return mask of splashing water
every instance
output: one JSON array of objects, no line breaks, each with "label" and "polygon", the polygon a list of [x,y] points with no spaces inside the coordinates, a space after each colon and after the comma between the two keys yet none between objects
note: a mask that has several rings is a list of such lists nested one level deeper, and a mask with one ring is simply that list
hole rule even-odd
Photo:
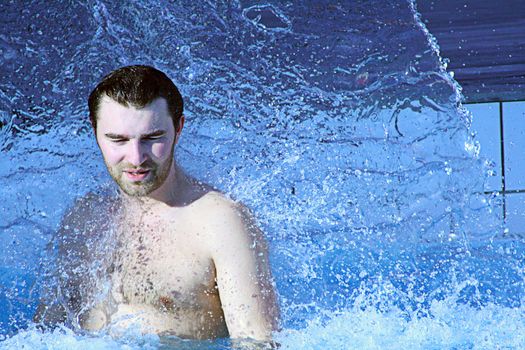
[{"label": "splashing water", "polygon": [[420,21],[414,2],[373,0],[325,4],[309,0],[296,3],[242,1],[226,4],[193,1],[161,4],[153,1],[130,1],[125,7],[110,1],[71,2],[68,6],[35,1],[28,5],[0,4],[5,24],[0,35],[0,59],[5,73],[0,79],[0,175],[5,185],[0,189],[0,240],[5,249],[0,255],[0,311],[1,349],[39,349],[230,348],[228,341],[193,342],[132,334],[121,340],[102,334],[76,334],[67,329],[41,333],[30,323],[44,280],[41,265],[51,260],[45,250],[66,208],[78,197],[110,181],[87,122],[86,97],[101,76],[122,64],[149,63],[166,72],[178,84],[185,99],[187,123],[177,154],[178,161],[195,177],[208,182],[253,208],[270,241],[273,267],[282,310],[282,331],[274,335],[284,349],[445,349],[525,348],[523,305],[525,265],[523,239],[503,232],[496,213],[499,197],[482,195],[486,171],[477,156],[478,145],[469,132],[469,115],[461,105],[460,87],[452,79],[439,55],[438,46]]}]

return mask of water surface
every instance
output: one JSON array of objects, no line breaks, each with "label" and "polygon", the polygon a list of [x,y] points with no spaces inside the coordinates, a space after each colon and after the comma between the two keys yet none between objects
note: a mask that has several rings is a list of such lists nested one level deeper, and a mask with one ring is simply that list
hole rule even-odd
[{"label": "water surface", "polygon": [[110,349],[131,348],[232,348],[227,340],[199,343],[134,334],[115,340],[104,334],[76,334],[66,329],[40,334],[30,322],[44,281],[43,266],[53,260],[44,247],[51,241],[65,210],[79,197],[101,186],[113,186],[100,156],[87,119],[86,98],[101,76],[122,65],[152,64],[173,78],[185,98],[187,123],[175,158],[193,175],[217,187],[253,209],[270,242],[272,265],[282,309],[282,331],[274,335],[284,349],[445,349],[519,349],[525,346],[522,298],[524,266],[523,240],[500,227],[498,217],[499,196],[481,194],[487,171],[478,156],[479,145],[469,132],[470,116],[462,107],[459,87],[446,70],[435,43],[419,20],[412,2],[370,0],[326,4],[308,0],[301,3],[241,1],[224,4],[202,1],[165,2],[131,1],[124,6],[111,0],[67,3],[0,4],[4,25],[0,31],[0,57],[3,73],[0,78],[0,176],[4,185],[0,189],[0,240],[4,248],[0,256],[0,327],[2,348]]}]

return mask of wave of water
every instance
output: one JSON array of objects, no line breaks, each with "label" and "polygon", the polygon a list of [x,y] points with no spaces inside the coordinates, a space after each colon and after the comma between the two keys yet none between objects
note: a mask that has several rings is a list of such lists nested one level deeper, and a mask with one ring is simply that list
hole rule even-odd
[{"label": "wave of water", "polygon": [[[525,345],[525,322],[523,318],[523,307],[511,308],[491,304],[478,308],[459,303],[455,298],[450,297],[442,301],[434,301],[425,316],[409,313],[398,308],[387,310],[379,310],[374,307],[355,307],[354,309],[327,313],[324,317],[311,320],[301,329],[287,329],[275,335],[275,339],[280,345],[280,349],[303,349],[307,350],[336,349],[455,349],[522,349]],[[230,349],[228,341],[219,342],[193,341],[177,339],[163,339],[153,335],[130,334],[125,338],[117,340],[106,335],[80,336],[67,329],[44,333],[31,329],[23,331],[0,344],[1,349],[69,349],[106,349],[110,350],[123,349],[197,349],[208,350]]]},{"label": "wave of water", "polygon": [[187,122],[176,159],[195,176],[218,187],[253,208],[270,241],[273,268],[283,313],[282,330],[276,336],[284,348],[360,348],[483,349],[523,347],[524,260],[522,238],[503,233],[497,215],[498,196],[482,194],[486,170],[477,156],[478,146],[469,131],[469,115],[461,106],[460,88],[446,70],[437,46],[419,19],[412,1],[356,1],[328,5],[311,0],[298,3],[243,1],[221,4],[205,1],[166,2],[132,1],[124,7],[106,0],[61,4],[35,1],[22,8],[15,4],[0,4],[5,24],[0,31],[0,59],[4,70],[13,73],[0,77],[0,178],[9,186],[0,187],[0,243],[6,248],[0,255],[0,330],[5,338],[0,348],[163,348],[230,348],[229,342],[199,343],[134,335],[117,341],[104,335],[77,335],[68,330],[40,333],[30,323],[44,279],[39,265],[49,262],[45,250],[66,208],[79,196],[109,181],[87,122],[86,96],[101,76],[118,66],[135,63],[149,63],[167,72],[180,87],[186,103]]}]

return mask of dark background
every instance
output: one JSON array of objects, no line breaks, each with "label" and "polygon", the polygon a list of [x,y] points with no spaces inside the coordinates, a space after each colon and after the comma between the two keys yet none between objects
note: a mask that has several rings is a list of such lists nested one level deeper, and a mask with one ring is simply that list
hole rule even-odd
[{"label": "dark background", "polygon": [[441,0],[433,1],[424,0],[416,2],[423,21],[427,26],[428,30],[435,36],[441,49],[441,55],[450,60],[448,70],[453,71],[456,79],[462,87],[467,102],[509,101],[520,100],[525,100],[525,0],[506,0],[502,1],[482,0]]}]

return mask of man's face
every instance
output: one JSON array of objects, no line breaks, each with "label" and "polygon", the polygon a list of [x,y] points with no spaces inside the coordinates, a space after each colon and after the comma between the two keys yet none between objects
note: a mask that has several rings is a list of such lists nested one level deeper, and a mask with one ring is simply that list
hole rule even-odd
[{"label": "man's face", "polygon": [[176,132],[164,98],[159,98],[143,108],[126,107],[106,96],[102,99],[98,113],[96,134],[98,143],[110,174],[125,193],[132,196],[145,196],[160,188],[165,181],[172,168],[174,146],[181,131],[182,127]]}]

